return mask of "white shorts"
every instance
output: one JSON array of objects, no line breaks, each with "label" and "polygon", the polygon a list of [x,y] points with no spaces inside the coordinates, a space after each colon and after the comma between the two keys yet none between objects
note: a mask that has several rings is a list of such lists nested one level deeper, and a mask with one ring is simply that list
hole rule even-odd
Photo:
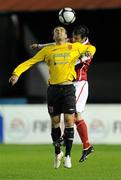
[{"label": "white shorts", "polygon": [[84,111],[86,103],[88,96],[88,81],[87,81],[81,80],[83,81],[78,81],[74,82],[74,85],[76,89],[76,111],[82,113]]}]

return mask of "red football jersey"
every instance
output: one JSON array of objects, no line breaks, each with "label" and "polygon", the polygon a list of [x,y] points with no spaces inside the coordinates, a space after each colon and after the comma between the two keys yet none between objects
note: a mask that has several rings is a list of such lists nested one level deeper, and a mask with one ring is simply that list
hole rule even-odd
[{"label": "red football jersey", "polygon": [[[91,58],[89,56],[88,59],[84,62],[83,63],[80,57],[79,62],[78,61],[75,67],[76,75],[77,73],[76,81],[87,80],[87,73],[91,62]],[[84,44],[90,44],[89,41],[88,37],[83,43]]]}]

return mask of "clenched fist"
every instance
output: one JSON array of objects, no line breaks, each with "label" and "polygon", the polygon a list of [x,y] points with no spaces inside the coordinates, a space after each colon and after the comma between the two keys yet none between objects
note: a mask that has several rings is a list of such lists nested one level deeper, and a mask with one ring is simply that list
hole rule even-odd
[{"label": "clenched fist", "polygon": [[19,79],[17,75],[12,75],[9,79],[9,83],[13,84],[12,85],[12,86],[16,84],[18,80]]},{"label": "clenched fist", "polygon": [[38,44],[31,44],[30,47],[32,49],[37,49],[38,48]]}]

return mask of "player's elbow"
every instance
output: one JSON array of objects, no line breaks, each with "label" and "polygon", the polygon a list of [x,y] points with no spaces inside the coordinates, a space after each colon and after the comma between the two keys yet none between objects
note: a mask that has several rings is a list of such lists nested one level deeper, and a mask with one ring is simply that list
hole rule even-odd
[{"label": "player's elbow", "polygon": [[96,51],[96,47],[95,46],[91,46],[89,50],[90,54],[90,56],[94,57],[92,56],[94,55]]}]

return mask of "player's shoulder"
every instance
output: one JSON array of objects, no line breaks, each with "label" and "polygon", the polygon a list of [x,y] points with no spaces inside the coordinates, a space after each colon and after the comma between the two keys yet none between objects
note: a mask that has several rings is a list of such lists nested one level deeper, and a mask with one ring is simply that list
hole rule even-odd
[{"label": "player's shoulder", "polygon": [[56,46],[53,44],[51,45],[50,45],[43,47],[43,51],[48,51],[54,48]]},{"label": "player's shoulder", "polygon": [[91,44],[88,40],[87,44],[86,42],[85,45],[91,45]]},{"label": "player's shoulder", "polygon": [[78,48],[82,46],[83,44],[79,42],[76,42],[72,43],[74,47],[77,47]]},{"label": "player's shoulder", "polygon": [[73,42],[74,45],[78,45],[77,46],[81,44],[80,42]]}]

